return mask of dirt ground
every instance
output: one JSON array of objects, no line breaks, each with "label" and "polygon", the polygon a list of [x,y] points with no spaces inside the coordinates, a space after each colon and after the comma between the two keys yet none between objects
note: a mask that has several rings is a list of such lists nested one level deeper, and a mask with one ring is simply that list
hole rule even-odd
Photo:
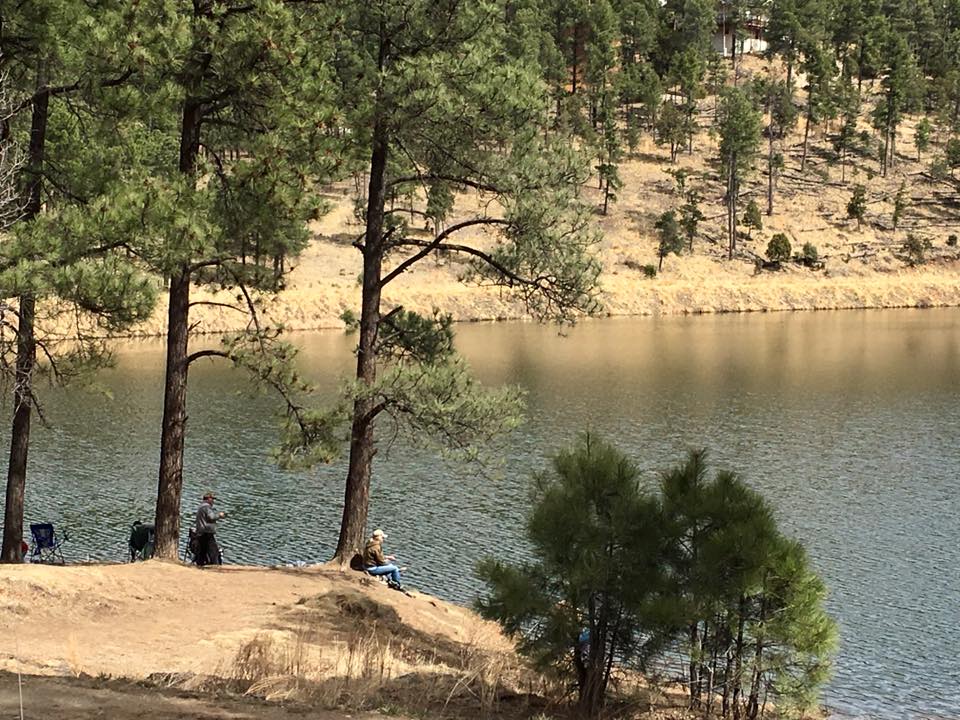
[{"label": "dirt ground", "polygon": [[371,711],[408,717],[435,716],[469,718],[492,713],[515,720],[532,716],[544,707],[547,682],[524,667],[497,625],[483,620],[472,611],[417,592],[401,593],[372,578],[331,565],[300,568],[230,567],[199,569],[174,562],[155,560],[133,564],[56,566],[0,565],[0,718],[19,718],[18,673],[22,674],[24,717],[109,718],[283,718],[296,715],[362,717]]},{"label": "dirt ground", "polygon": [[293,647],[298,644],[318,653],[311,661],[332,675],[349,670],[342,665],[350,644],[371,634],[391,676],[430,666],[454,666],[465,653],[509,653],[513,649],[494,624],[486,622],[467,609],[415,592],[408,596],[360,574],[331,567],[275,568],[228,566],[201,570],[173,562],[155,560],[136,564],[66,566],[0,565],[0,669],[34,674],[107,676],[139,679],[162,675],[237,675],[238,653],[253,644]]},{"label": "dirt ground", "polygon": [[[342,720],[345,716],[342,712],[328,711],[295,703],[280,704],[266,702],[252,697],[222,694],[213,696],[168,688],[153,687],[122,680],[24,675],[19,678],[16,673],[0,673],[0,718],[19,718],[22,696],[23,718],[62,718],[68,720],[191,720],[280,720],[309,717],[318,720]],[[357,720],[380,716],[375,713],[358,713],[346,716]]]}]

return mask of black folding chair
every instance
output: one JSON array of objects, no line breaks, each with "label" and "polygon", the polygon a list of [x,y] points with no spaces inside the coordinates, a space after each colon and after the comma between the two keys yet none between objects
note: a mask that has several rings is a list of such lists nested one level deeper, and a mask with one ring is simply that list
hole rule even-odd
[{"label": "black folding chair", "polygon": [[30,524],[30,529],[33,540],[30,561],[34,563],[65,564],[64,558],[60,549],[63,544],[69,539],[65,532],[61,538],[56,535],[53,524],[49,523]]},{"label": "black folding chair", "polygon": [[130,553],[130,562],[134,562],[137,560],[146,560],[152,558],[154,553],[155,537],[155,526],[152,524],[145,524],[139,521],[135,521],[132,525],[128,545]]}]

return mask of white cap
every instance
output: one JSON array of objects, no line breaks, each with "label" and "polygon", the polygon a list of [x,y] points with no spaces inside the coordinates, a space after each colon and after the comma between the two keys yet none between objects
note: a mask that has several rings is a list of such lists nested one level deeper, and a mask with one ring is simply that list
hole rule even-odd
[{"label": "white cap", "polygon": [[372,536],[374,537],[378,537],[383,539],[387,538],[387,534],[381,529],[378,528],[373,531]]}]

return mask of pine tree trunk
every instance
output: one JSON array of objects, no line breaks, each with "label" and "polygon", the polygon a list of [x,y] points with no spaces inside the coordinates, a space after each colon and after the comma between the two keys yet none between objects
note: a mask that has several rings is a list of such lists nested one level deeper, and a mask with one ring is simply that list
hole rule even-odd
[{"label": "pine tree trunk", "polygon": [[[19,315],[17,333],[17,354],[15,362],[14,408],[5,501],[3,539],[0,562],[8,563],[20,561],[23,538],[24,501],[32,408],[32,379],[36,362],[35,319],[35,296],[23,294],[19,299]],[[25,193],[26,202],[23,219],[27,221],[39,215],[42,205],[42,177],[49,106],[49,94],[44,91],[38,93],[33,103],[27,163],[29,181]],[[38,76],[38,87],[44,87],[45,80],[42,69]]]},{"label": "pine tree trunk", "polygon": [[[185,263],[169,277],[167,339],[164,398],[161,438],[160,461],[155,519],[155,556],[174,560],[178,556],[186,415],[188,331],[189,327],[190,269]],[[178,170],[189,178],[194,176],[200,144],[201,104],[189,96],[183,103]]]},{"label": "pine tree trunk", "polygon": [[573,31],[571,74],[571,94],[574,95],[577,93],[578,81],[578,61],[579,39],[579,25],[575,23]]},{"label": "pine tree trunk", "polygon": [[690,709],[698,707],[700,703],[699,691],[698,668],[698,658],[700,654],[701,646],[701,642],[699,634],[699,623],[694,623],[689,628],[689,636],[691,651],[691,656],[689,666],[689,681]]},{"label": "pine tree trunk", "polygon": [[[763,650],[762,635],[762,631],[757,630],[756,635],[752,673],[752,679],[749,697],[747,704],[747,716],[748,720],[757,720],[757,716],[759,711],[759,699],[760,685],[762,681],[762,656]],[[766,619],[766,597],[764,594],[761,599],[759,614],[761,625]]]},{"label": "pine tree trunk", "polygon": [[774,211],[774,185],[773,140],[773,123],[772,120],[768,128],[768,198],[767,216],[772,216]]},{"label": "pine tree trunk", "polygon": [[727,651],[727,660],[723,665],[723,679],[720,706],[720,713],[721,717],[727,717],[730,713],[730,680],[733,676],[733,656]]},{"label": "pine tree trunk", "polygon": [[746,714],[747,720],[757,720],[760,709],[759,694],[763,676],[761,663],[763,647],[759,637],[755,643],[755,657],[750,692],[747,703]]},{"label": "pine tree trunk", "polygon": [[809,111],[806,115],[805,127],[801,163],[801,172],[804,172],[806,163],[807,156],[809,132],[811,120],[810,119],[810,115]]},{"label": "pine tree trunk", "polygon": [[[363,253],[364,263],[356,377],[364,385],[372,385],[376,378],[376,342],[380,318],[381,272],[384,251],[383,238],[387,159],[389,143],[385,120],[378,118],[374,131]],[[376,452],[374,435],[375,405],[373,398],[360,398],[355,401],[352,420],[349,463],[339,538],[334,558],[345,564],[363,544],[369,505],[369,497],[372,461]]]},{"label": "pine tree trunk", "polygon": [[747,605],[745,596],[740,597],[738,612],[738,625],[737,636],[735,646],[732,702],[733,720],[740,720],[741,716],[741,704],[740,700],[742,691],[742,679],[744,644],[744,636],[746,617]]},{"label": "pine tree trunk", "polygon": [[36,359],[36,346],[34,334],[35,299],[31,294],[19,298],[19,320],[17,334],[16,376],[14,392],[14,408],[5,503],[3,546],[0,561],[7,563],[15,563],[21,561],[21,546],[23,539],[24,500],[32,407],[32,375]]},{"label": "pine tree trunk", "polygon": [[169,278],[167,340],[163,418],[162,423],[160,465],[155,518],[155,556],[174,560],[178,555],[179,545],[185,427],[186,419],[188,324],[189,320],[190,272],[184,266],[180,272]]}]

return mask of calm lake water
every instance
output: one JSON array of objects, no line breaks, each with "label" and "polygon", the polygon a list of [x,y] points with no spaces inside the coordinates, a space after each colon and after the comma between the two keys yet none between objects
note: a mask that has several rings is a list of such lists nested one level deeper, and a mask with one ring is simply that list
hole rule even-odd
[{"label": "calm lake water", "polygon": [[[523,559],[527,551],[522,535],[530,475],[586,427],[602,434],[632,455],[651,481],[692,447],[707,447],[716,465],[736,470],[771,499],[787,532],[803,540],[831,590],[829,606],[841,626],[841,652],[825,700],[839,715],[882,718],[960,717],[960,634],[957,602],[960,597],[960,480],[960,310],[784,314],[596,321],[580,325],[562,338],[554,328],[523,324],[459,326],[458,345],[484,383],[517,383],[528,391],[529,422],[501,444],[506,463],[495,478],[398,444],[381,447],[375,470],[371,524],[389,531],[388,548],[410,567],[409,584],[454,601],[468,602],[481,590],[470,572],[474,561],[487,554]],[[49,429],[37,429],[31,451],[27,498],[28,521],[51,520],[71,531],[68,558],[122,559],[131,520],[151,518],[156,483],[163,362],[162,345],[152,341],[123,346],[115,369],[102,373],[91,387],[43,392]],[[286,563],[327,559],[334,549],[341,508],[345,462],[303,473],[281,473],[269,460],[276,406],[269,396],[251,396],[243,376],[211,360],[191,369],[184,511],[192,513],[203,489],[214,488],[231,516],[219,532],[229,563]],[[353,364],[353,338],[338,332],[301,334],[303,366],[324,390],[332,393]]]}]

